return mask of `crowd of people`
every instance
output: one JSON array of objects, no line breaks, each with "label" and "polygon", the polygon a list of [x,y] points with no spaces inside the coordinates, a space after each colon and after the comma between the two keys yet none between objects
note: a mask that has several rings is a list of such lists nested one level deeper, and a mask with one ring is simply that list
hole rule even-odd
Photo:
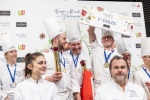
[{"label": "crowd of people", "polygon": [[[66,30],[62,29],[56,19],[52,18],[49,18],[44,21],[44,25],[48,35],[52,43],[52,47],[47,50],[41,52],[29,53],[25,56],[25,67],[23,71],[19,68],[16,61],[17,57],[17,50],[13,44],[10,37],[8,33],[0,33],[0,40],[2,44],[2,48],[6,59],[6,63],[0,66],[0,100],[82,100],[81,92],[83,81],[83,74],[84,70],[81,66],[80,61],[84,60],[87,68],[93,75],[92,79],[93,83],[93,98],[88,98],[85,100],[150,100],[150,48],[148,45],[150,42],[150,38],[145,38],[141,39],[141,53],[143,61],[144,62],[142,68],[139,68],[131,64],[131,56],[130,52],[126,47],[122,38],[115,41],[113,33],[107,30],[101,29],[102,37],[100,41],[95,34],[95,27],[89,25],[88,31],[90,47],[92,51],[92,55],[86,54],[82,49],[82,40],[81,40],[79,23],[77,22],[69,23],[65,25]],[[59,59],[55,59],[54,53],[57,46]],[[58,60],[60,65],[60,71],[57,71],[56,60]],[[102,42],[102,45],[99,45],[98,41]],[[68,45],[68,48],[65,46]],[[65,31],[67,34],[66,36]]]}]

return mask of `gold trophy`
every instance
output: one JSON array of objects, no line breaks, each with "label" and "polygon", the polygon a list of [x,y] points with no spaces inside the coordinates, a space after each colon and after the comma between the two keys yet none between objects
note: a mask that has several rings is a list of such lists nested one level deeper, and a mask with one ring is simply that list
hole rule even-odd
[{"label": "gold trophy", "polygon": [[61,72],[61,70],[60,59],[59,54],[58,47],[55,47],[53,48],[54,60],[56,72]]}]

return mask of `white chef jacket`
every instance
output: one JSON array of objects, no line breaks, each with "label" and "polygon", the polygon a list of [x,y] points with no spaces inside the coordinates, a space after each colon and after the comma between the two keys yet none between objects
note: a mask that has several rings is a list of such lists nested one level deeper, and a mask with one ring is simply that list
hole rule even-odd
[{"label": "white chef jacket", "polygon": [[[75,92],[79,92],[80,94],[80,89],[82,84],[83,76],[83,72],[80,62],[82,60],[84,60],[86,64],[87,69],[91,69],[92,67],[92,60],[90,56],[84,52],[82,50],[79,55],[79,56],[75,54],[74,53],[72,58],[72,54],[69,49],[68,51],[66,51],[70,56],[71,57],[73,61],[74,62],[73,58],[74,59],[76,59],[75,63],[77,63],[76,67],[74,63],[73,63],[72,62],[71,76],[72,88],[73,94]],[[78,61],[77,59],[78,56]]]},{"label": "white chef jacket", "polygon": [[97,89],[96,93],[95,100],[147,100],[147,97],[143,88],[137,85],[130,82],[127,82],[125,86],[125,90],[123,92],[123,89],[112,79],[111,81],[106,83],[107,84],[104,84]]},{"label": "white chef jacket", "polygon": [[[66,52],[62,52],[62,55],[60,52],[60,60],[61,58],[63,63],[59,62],[61,63],[61,69],[63,77],[58,81],[56,82],[55,83],[58,89],[58,91],[61,97],[62,98],[66,97],[68,100],[68,95],[70,99],[72,97],[70,97],[72,93],[71,90],[71,79],[70,74],[72,59]],[[45,75],[43,75],[44,80],[46,76],[50,76],[54,74],[56,71],[55,67],[54,58],[53,51],[51,50],[47,53],[43,53],[46,59],[47,63],[47,71]],[[65,70],[66,68],[66,72],[63,71],[65,67]],[[69,93],[64,93],[66,92],[71,92]],[[64,65],[64,60],[65,62],[65,66]],[[63,99],[61,100],[65,100],[67,99]]]},{"label": "white chef jacket", "polygon": [[38,82],[30,77],[31,78],[27,79],[22,82],[18,84],[17,85],[15,89],[14,96],[14,100],[61,100],[58,97],[58,92],[57,88],[55,84],[51,82],[49,82],[41,78]]},{"label": "white chef jacket", "polygon": [[[110,73],[109,68],[105,68],[104,66],[105,60],[104,53],[104,48],[98,44],[97,40],[96,40],[91,44],[90,45],[92,52],[93,67],[94,81],[94,86],[95,90],[101,85],[107,83],[105,82],[110,81],[111,77],[110,78]],[[115,48],[114,51],[115,52],[113,52],[108,60],[109,63],[110,61],[113,57],[117,55],[121,56],[116,50]],[[111,51],[105,50],[106,52],[107,57],[109,53],[113,51]]]},{"label": "white chef jacket", "polygon": [[139,70],[134,73],[134,77],[133,81],[134,83],[139,85],[144,88],[145,91],[148,95],[149,93],[149,91],[146,85],[145,86],[145,82],[150,82],[150,78],[149,77],[143,69],[144,68],[144,70],[145,68],[148,74],[150,74],[150,72],[148,68],[147,70],[143,65],[143,68],[140,68]]},{"label": "white chef jacket", "polygon": [[[11,77],[6,64],[2,64],[4,65],[0,66],[0,81],[1,79],[0,83],[0,87],[2,92],[8,94],[9,98],[12,100],[13,100],[14,96],[13,98],[14,88],[10,87],[10,85],[12,82]],[[8,66],[10,69],[12,75],[14,76],[14,75],[15,65],[16,67],[15,82],[17,84],[25,79],[24,78],[23,72],[19,66],[16,65],[18,64],[14,65],[11,67],[9,66],[11,65]]]},{"label": "white chef jacket", "polygon": [[133,65],[131,65],[130,68],[129,81],[133,83],[134,79],[134,73],[139,69]]}]

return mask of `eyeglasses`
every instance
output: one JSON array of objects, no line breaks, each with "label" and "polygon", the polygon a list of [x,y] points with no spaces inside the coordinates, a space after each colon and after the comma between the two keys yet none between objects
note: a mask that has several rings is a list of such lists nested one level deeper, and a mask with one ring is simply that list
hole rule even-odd
[{"label": "eyeglasses", "polygon": [[101,40],[112,39],[114,38],[111,36],[105,36],[101,38],[103,39]]}]

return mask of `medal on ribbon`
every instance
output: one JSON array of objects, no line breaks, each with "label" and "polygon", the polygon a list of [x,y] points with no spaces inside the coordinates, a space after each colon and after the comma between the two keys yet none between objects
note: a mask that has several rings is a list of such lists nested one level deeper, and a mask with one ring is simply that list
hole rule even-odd
[{"label": "medal on ribbon", "polygon": [[17,84],[14,82],[10,84],[11,89],[12,88],[15,88]]},{"label": "medal on ribbon", "polygon": [[12,82],[10,85],[11,88],[15,88],[17,84],[16,85],[15,80],[16,68],[16,64],[15,67],[13,76],[10,70],[9,65],[7,63],[7,68],[9,72]]},{"label": "medal on ribbon", "polygon": [[65,69],[66,65],[65,67],[66,64],[65,59],[61,51],[61,59],[60,60],[63,66],[64,66],[63,71],[65,74],[67,71],[66,67]]},{"label": "medal on ribbon", "polygon": [[105,61],[104,66],[105,68],[109,68],[109,64],[108,61],[111,55],[114,51],[113,49],[112,52],[109,53],[107,57],[106,53],[104,49],[104,53]]},{"label": "medal on ribbon", "polygon": [[104,67],[107,68],[109,68],[109,63],[104,63]]}]

